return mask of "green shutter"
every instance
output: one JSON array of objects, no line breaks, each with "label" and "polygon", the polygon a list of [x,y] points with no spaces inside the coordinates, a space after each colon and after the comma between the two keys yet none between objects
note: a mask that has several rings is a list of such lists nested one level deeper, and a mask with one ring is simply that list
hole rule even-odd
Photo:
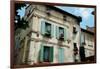
[{"label": "green shutter", "polygon": [[41,34],[44,35],[45,33],[45,21],[41,21]]},{"label": "green shutter", "polygon": [[64,29],[64,40],[67,40],[67,29]]},{"label": "green shutter", "polygon": [[85,35],[81,34],[81,43],[84,42],[84,36]]},{"label": "green shutter", "polygon": [[56,26],[56,38],[59,39],[59,27]]},{"label": "green shutter", "polygon": [[64,49],[63,48],[59,48],[58,54],[60,55],[58,57],[59,63],[63,63],[64,61]]},{"label": "green shutter", "polygon": [[53,47],[50,47],[50,62],[53,62]]},{"label": "green shutter", "polygon": [[51,25],[51,37],[54,37],[54,25]]},{"label": "green shutter", "polygon": [[41,44],[40,51],[40,62],[43,62],[43,60],[44,48],[43,44]]}]

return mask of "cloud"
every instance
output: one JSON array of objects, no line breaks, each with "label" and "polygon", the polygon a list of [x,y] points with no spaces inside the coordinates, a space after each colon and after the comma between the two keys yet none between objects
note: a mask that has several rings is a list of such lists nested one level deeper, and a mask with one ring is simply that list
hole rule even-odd
[{"label": "cloud", "polygon": [[91,14],[91,12],[94,10],[92,8],[88,8],[80,7],[82,8],[78,7],[71,7],[59,6],[55,6],[66,11],[77,16],[81,16],[83,18],[87,20],[88,18]]},{"label": "cloud", "polygon": [[94,26],[94,16],[90,13],[95,10],[93,9],[95,8],[91,8],[77,7],[69,7],[61,6],[57,6],[58,8],[63,9],[63,10],[68,12],[76,16],[81,16],[82,18],[81,26],[82,28],[86,28],[86,25],[90,26]]},{"label": "cloud", "polygon": [[85,19],[88,19],[91,14],[91,13],[90,9],[86,8],[75,8],[75,9],[74,13],[78,15],[79,16],[80,16]]}]

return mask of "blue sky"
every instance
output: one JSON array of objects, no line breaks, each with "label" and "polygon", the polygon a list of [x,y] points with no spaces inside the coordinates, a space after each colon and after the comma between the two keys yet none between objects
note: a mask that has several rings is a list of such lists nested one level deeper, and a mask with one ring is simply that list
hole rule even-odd
[{"label": "blue sky", "polygon": [[[94,8],[88,8],[80,7],[82,8],[78,7],[74,7],[60,6],[55,6],[57,7],[72,14],[77,16],[81,16],[82,17],[82,21],[80,25],[82,29],[83,28],[86,29],[86,26],[93,27],[94,25],[94,15],[91,14],[92,11],[94,11]],[[24,15],[25,13],[25,7],[21,8],[21,10],[18,10],[18,14],[21,15],[21,19]]]},{"label": "blue sky", "polygon": [[80,25],[82,29],[83,28],[86,29],[86,26],[93,27],[94,27],[94,15],[91,14],[92,11],[94,11],[94,8],[88,8],[80,7],[82,8],[78,7],[73,7],[59,6],[55,6],[57,7],[72,14],[77,16],[81,16],[82,17],[82,21]]},{"label": "blue sky", "polygon": [[27,7],[22,7],[21,9],[17,10],[19,16],[20,14],[21,18],[25,15],[25,8]]}]

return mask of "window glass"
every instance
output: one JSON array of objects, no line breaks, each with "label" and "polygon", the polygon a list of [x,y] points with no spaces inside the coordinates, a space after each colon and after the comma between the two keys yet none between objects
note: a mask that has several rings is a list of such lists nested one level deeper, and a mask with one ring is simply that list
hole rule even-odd
[{"label": "window glass", "polygon": [[64,29],[60,27],[59,29],[59,33],[60,35],[64,35]]},{"label": "window glass", "polygon": [[51,24],[48,24],[46,21],[46,32],[50,33],[51,31]]},{"label": "window glass", "polygon": [[64,39],[64,28],[59,27],[59,37],[60,39]]},{"label": "window glass", "polygon": [[42,46],[40,54],[40,61],[43,62],[53,62],[53,47],[43,46]]},{"label": "window glass", "polygon": [[50,47],[44,47],[44,61],[49,61],[50,49]]}]

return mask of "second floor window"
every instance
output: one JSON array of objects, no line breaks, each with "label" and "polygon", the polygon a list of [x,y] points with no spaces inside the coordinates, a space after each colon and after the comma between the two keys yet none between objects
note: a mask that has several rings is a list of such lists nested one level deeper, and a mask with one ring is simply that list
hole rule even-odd
[{"label": "second floor window", "polygon": [[57,38],[59,40],[63,40],[63,41],[67,40],[67,29],[63,27],[55,26],[52,24],[48,22],[44,21],[42,21],[41,24],[41,29],[40,27],[41,31],[41,34],[44,36],[52,38],[53,37]]},{"label": "second floor window", "polygon": [[64,42],[67,38],[67,29],[65,28],[56,26],[56,38],[59,40],[64,40]]},{"label": "second floor window", "polygon": [[73,33],[76,34],[77,32],[77,28],[75,27],[73,27]]},{"label": "second floor window", "polygon": [[64,39],[64,28],[59,27],[59,39],[65,40]]},{"label": "second floor window", "polygon": [[51,24],[50,24],[46,22],[45,25],[45,34],[46,36],[50,36],[51,34]]},{"label": "second floor window", "polygon": [[44,36],[49,37],[53,37],[54,33],[54,29],[52,28],[54,28],[52,24],[48,22],[44,21],[42,21],[41,24],[41,34]]}]

